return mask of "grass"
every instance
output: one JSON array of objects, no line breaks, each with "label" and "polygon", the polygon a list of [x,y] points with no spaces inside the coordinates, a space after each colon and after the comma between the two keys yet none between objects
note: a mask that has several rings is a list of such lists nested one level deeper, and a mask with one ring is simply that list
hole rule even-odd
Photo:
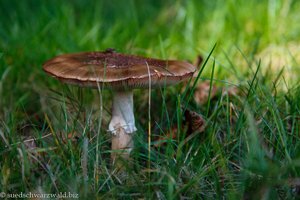
[{"label": "grass", "polygon": [[[196,1],[157,1],[57,1],[25,1],[1,0],[0,6],[0,188],[5,194],[22,192],[51,193],[67,192],[78,193],[80,199],[92,198],[107,199],[210,199],[215,198],[244,199],[298,199],[300,191],[299,177],[300,163],[300,109],[300,68],[299,37],[300,3],[294,0],[244,1]],[[132,154],[132,166],[125,162],[127,176],[116,172],[110,165],[110,135],[105,131],[110,118],[111,94],[108,90],[98,91],[65,85],[46,75],[41,68],[44,61],[58,54],[81,51],[101,50],[111,47],[123,52],[161,58],[171,58],[194,61],[199,54],[208,59],[200,68],[197,79],[172,87],[151,90],[151,108],[148,114],[148,91],[136,90],[134,95],[136,121],[138,130],[134,138],[135,148]],[[207,125],[204,133],[195,132],[187,136],[182,106],[205,116]],[[206,80],[210,81],[208,101],[198,105],[194,99],[197,88]],[[155,137],[166,135],[173,131],[177,137],[166,139],[164,145],[155,148]],[[219,91],[215,96],[212,91],[213,86],[229,91],[232,87],[237,88],[237,94]],[[147,138],[149,122],[151,126],[151,149],[149,157]]]}]

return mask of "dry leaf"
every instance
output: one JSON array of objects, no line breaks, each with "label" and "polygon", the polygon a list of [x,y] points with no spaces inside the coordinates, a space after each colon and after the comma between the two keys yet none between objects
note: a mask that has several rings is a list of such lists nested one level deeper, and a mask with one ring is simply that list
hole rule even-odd
[{"label": "dry leaf", "polygon": [[197,70],[194,72],[193,77],[197,77],[200,69],[201,67],[201,65],[203,61],[203,57],[200,55],[199,54],[193,64],[195,67],[196,65]]},{"label": "dry leaf", "polygon": [[159,147],[165,145],[167,141],[171,139],[175,140],[177,136],[177,129],[176,127],[172,127],[171,129],[166,135],[162,136],[157,136],[154,140],[154,147]]},{"label": "dry leaf", "polygon": [[194,111],[187,109],[186,109],[184,113],[185,119],[184,124],[188,127],[187,130],[187,135],[189,135],[195,132],[199,132],[200,133],[204,132],[206,124],[206,123],[204,119],[201,115]]},{"label": "dry leaf", "polygon": [[[195,88],[194,97],[194,99],[196,103],[201,105],[205,104],[208,100],[210,88],[210,81],[205,81],[201,83]],[[216,96],[218,90],[216,86],[214,85],[212,85],[210,97],[211,99]]]},{"label": "dry leaf", "polygon": [[241,93],[241,91],[238,87],[234,86],[230,86],[232,87],[224,88],[222,89],[222,93],[223,97],[224,95],[233,96],[239,96]]},{"label": "dry leaf", "polygon": [[80,134],[77,133],[79,132],[74,132],[76,131],[72,132],[71,132],[66,135],[63,133],[60,134],[63,142],[66,143],[68,143],[68,140],[71,140],[71,142],[77,143],[80,138]]},{"label": "dry leaf", "polygon": [[201,65],[203,61],[203,57],[200,55],[198,55],[194,63],[194,66],[198,67],[197,68],[201,66],[199,65]]},{"label": "dry leaf", "polygon": [[[183,126],[182,128],[183,130],[187,130],[185,136],[186,137],[196,132],[200,133],[204,132],[206,126],[206,122],[202,116],[196,112],[189,109],[186,109],[183,114],[185,118],[183,121]],[[153,146],[157,147],[165,145],[167,141],[171,139],[175,140],[177,138],[178,134],[177,125],[176,125],[171,128],[171,129],[166,135],[162,136],[158,136],[154,141],[155,145]]]}]

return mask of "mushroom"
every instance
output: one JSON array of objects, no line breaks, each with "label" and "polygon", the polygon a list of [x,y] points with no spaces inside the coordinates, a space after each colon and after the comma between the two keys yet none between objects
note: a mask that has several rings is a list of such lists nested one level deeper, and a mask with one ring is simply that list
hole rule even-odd
[{"label": "mushroom", "polygon": [[145,88],[158,86],[172,85],[189,78],[193,75],[195,68],[192,64],[184,61],[154,59],[138,56],[118,53],[112,49],[107,49],[106,51],[100,52],[88,52],[60,55],[46,62],[43,66],[44,71],[61,81],[65,83],[86,87],[95,88],[102,87],[111,89],[113,93],[112,108],[112,117],[108,128],[112,135],[112,150],[119,150],[120,152],[113,151],[112,157],[113,163],[118,155],[127,160],[133,147],[132,135],[137,129],[135,125],[135,121],[133,107],[133,89],[138,88]]}]

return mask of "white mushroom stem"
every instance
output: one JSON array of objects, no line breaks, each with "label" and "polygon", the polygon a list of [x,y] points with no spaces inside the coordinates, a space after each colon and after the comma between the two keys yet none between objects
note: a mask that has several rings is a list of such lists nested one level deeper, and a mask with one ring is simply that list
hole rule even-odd
[{"label": "white mushroom stem", "polygon": [[115,91],[113,94],[112,115],[112,118],[109,124],[109,131],[113,134],[112,141],[112,150],[116,151],[112,153],[113,163],[115,158],[119,155],[125,159],[129,158],[129,154],[133,147],[132,134],[137,130],[135,126],[135,122],[133,108],[133,91]]}]

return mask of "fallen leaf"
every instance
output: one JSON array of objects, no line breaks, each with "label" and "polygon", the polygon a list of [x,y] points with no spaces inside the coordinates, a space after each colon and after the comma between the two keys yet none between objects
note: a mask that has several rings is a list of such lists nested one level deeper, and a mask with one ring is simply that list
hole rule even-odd
[{"label": "fallen leaf", "polygon": [[203,57],[200,55],[198,55],[194,63],[194,67],[195,65],[198,69],[199,68],[203,61]]},{"label": "fallen leaf", "polygon": [[199,132],[200,133],[204,132],[206,124],[206,122],[202,116],[203,115],[199,114],[196,112],[189,109],[186,109],[184,112],[185,119],[184,122],[184,126],[185,124],[188,128],[187,129],[187,135],[189,135],[195,132]]},{"label": "fallen leaf", "polygon": [[[208,101],[210,88],[210,81],[205,81],[203,82],[198,84],[196,88],[195,89],[194,95],[194,99],[196,103],[202,105],[206,103]],[[217,93],[218,89],[215,85],[212,85],[210,97],[211,99],[215,97]]]},{"label": "fallen leaf", "polygon": [[[183,114],[185,119],[184,118],[182,126],[183,124],[182,130],[186,130],[185,134],[185,138],[196,132],[200,133],[204,132],[206,126],[206,122],[202,115],[196,112],[189,109],[186,109]],[[178,135],[178,133],[177,124],[170,129],[166,135],[156,137],[154,140],[154,145],[155,147],[159,147],[165,145],[167,141],[171,139],[173,140],[177,139]]]},{"label": "fallen leaf", "polygon": [[222,89],[222,93],[223,97],[224,95],[233,96],[239,96],[241,92],[241,91],[238,87],[234,86],[230,86],[232,87],[224,88]]},{"label": "fallen leaf", "polygon": [[69,140],[74,143],[77,143],[80,138],[80,134],[79,133],[74,131],[75,132],[69,132],[67,135],[63,133],[60,133],[62,140],[63,143],[68,143]]},{"label": "fallen leaf", "polygon": [[168,140],[173,139],[174,141],[177,137],[177,129],[176,127],[172,127],[169,132],[165,135],[161,136],[161,135],[156,137],[154,140],[154,147],[157,147],[164,146]]},{"label": "fallen leaf", "polygon": [[201,67],[201,65],[203,61],[203,57],[200,55],[199,54],[193,64],[193,65],[198,69],[194,72],[193,77],[197,77],[200,69]]}]

